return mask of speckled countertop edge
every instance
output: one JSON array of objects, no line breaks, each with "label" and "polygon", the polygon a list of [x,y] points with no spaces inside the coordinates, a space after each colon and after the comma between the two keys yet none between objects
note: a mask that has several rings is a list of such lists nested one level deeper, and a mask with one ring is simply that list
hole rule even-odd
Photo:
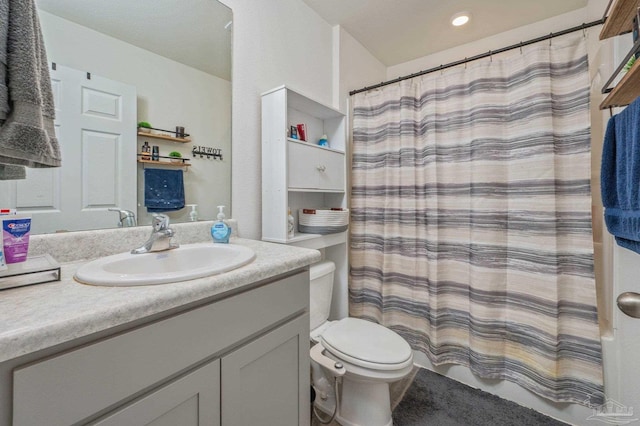
[{"label": "speckled countertop edge", "polygon": [[237,238],[233,238],[231,242],[252,248],[256,253],[256,259],[248,265],[223,274],[170,284],[130,287],[101,287],[79,284],[73,278],[76,269],[87,261],[75,261],[62,263],[62,281],[0,291],[0,362],[4,361],[138,320],[215,296],[221,296],[228,292],[240,289],[244,286],[302,268],[320,260],[320,252],[313,250]]}]

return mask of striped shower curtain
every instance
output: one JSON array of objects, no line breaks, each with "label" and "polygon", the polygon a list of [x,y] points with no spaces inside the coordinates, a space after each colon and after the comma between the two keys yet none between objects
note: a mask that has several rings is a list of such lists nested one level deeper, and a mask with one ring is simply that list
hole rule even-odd
[{"label": "striped shower curtain", "polygon": [[581,35],[542,42],[507,55],[447,71],[433,73],[354,96],[353,131],[350,314],[381,323],[400,333],[415,349],[426,354],[435,365],[451,363],[466,365],[479,377],[509,380],[553,401],[599,404],[603,401],[602,357],[596,307],[591,220],[589,80],[585,41]]}]

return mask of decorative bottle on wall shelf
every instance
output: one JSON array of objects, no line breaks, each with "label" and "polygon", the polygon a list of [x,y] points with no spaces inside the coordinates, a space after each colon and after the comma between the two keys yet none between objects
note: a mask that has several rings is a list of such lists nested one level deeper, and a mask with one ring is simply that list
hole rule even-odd
[{"label": "decorative bottle on wall shelf", "polygon": [[150,155],[151,149],[148,142],[146,140],[141,148],[141,154],[142,152],[141,159],[144,160],[150,160],[151,156]]},{"label": "decorative bottle on wall shelf", "polygon": [[159,147],[157,146],[153,146],[152,149],[152,155],[151,159],[154,161],[159,161]]}]

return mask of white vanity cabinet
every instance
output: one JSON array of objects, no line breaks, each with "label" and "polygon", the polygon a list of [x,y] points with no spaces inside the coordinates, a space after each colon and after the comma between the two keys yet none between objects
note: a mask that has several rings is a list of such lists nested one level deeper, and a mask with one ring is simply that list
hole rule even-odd
[{"label": "white vanity cabinet", "polygon": [[35,354],[0,364],[2,376],[0,398],[11,396],[12,425],[19,426],[91,424],[104,426],[161,425],[235,426],[248,424],[309,425],[309,368],[308,353],[309,319],[309,274],[307,270],[264,283],[257,283],[240,293],[174,313],[97,340],[66,345],[43,358]]},{"label": "white vanity cabinet", "polygon": [[[262,240],[321,250],[325,259],[333,261],[336,265],[333,294],[338,298],[346,295],[348,267],[347,262],[347,249],[348,231],[325,235],[297,233],[298,210],[328,207],[347,207],[347,118],[345,114],[299,93],[285,86],[281,86],[262,94]],[[332,304],[332,318],[341,318],[347,316],[348,304],[345,298]],[[308,132],[306,142],[290,138],[289,128],[304,123]],[[288,208],[294,218],[296,233],[292,238],[288,234]],[[327,136],[329,147],[318,146],[317,142],[323,135]]]}]

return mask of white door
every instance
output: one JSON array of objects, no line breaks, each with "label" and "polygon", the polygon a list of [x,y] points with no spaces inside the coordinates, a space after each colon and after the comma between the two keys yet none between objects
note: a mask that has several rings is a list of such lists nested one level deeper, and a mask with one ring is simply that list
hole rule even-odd
[{"label": "white door", "polygon": [[51,71],[52,85],[56,110],[56,132],[60,143],[62,155],[62,167],[50,169],[27,169],[27,179],[14,182],[9,191],[13,202],[8,202],[21,212],[32,215],[32,231],[36,233],[47,233],[59,231],[111,228],[117,225],[118,215],[107,210],[116,207],[136,212],[136,151],[136,87],[63,66],[57,65],[57,69]]},{"label": "white door", "polygon": [[[618,359],[614,361],[617,367],[618,379],[612,382],[617,384],[617,388],[608,396],[616,402],[618,414],[624,414],[611,417],[627,421],[638,421],[640,417],[640,314],[640,263],[640,255],[629,250],[616,245],[613,250],[614,272],[614,290],[616,299],[626,293],[627,303],[622,302],[623,308],[635,316],[630,316],[624,313],[619,307],[615,309],[613,316]],[[636,313],[630,312],[628,308],[635,309]]]}]

